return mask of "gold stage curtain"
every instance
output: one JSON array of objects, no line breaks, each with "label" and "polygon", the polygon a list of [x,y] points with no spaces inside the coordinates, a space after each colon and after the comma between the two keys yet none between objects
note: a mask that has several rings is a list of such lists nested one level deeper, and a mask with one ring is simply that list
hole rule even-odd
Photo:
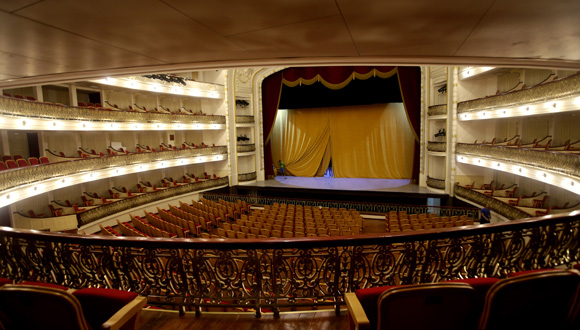
[{"label": "gold stage curtain", "polygon": [[395,179],[410,179],[412,174],[414,142],[414,136],[408,121],[403,103],[391,103],[362,106],[353,106],[336,108],[332,113],[330,128],[331,126],[332,158],[334,176],[338,178],[372,178]]},{"label": "gold stage curtain", "polygon": [[274,165],[278,167],[278,161],[282,160],[285,164],[286,171],[291,175],[307,177],[322,176],[328,167],[330,159],[329,139],[330,139],[330,109],[309,109],[307,110],[288,110],[290,111],[279,110],[271,137],[272,147],[272,154]]},{"label": "gold stage curtain", "polygon": [[308,177],[323,176],[332,158],[334,176],[340,178],[364,178],[411,179],[413,159],[414,135],[408,123],[404,105],[400,103],[370,105],[319,109],[293,110],[279,110],[272,135],[272,152],[275,166],[280,159],[284,161],[289,174]]}]

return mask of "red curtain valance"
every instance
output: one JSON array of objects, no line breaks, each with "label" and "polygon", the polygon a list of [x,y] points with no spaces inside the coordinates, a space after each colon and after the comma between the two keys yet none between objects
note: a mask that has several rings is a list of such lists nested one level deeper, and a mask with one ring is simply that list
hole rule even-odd
[{"label": "red curtain valance", "polygon": [[313,79],[318,75],[320,75],[322,79],[332,84],[339,84],[349,79],[353,76],[353,73],[361,74],[363,75],[375,70],[382,73],[387,73],[391,72],[397,68],[392,66],[386,67],[356,66],[335,66],[331,67],[309,67],[289,68],[282,71],[283,77],[284,80],[292,82],[300,79],[309,80]]}]

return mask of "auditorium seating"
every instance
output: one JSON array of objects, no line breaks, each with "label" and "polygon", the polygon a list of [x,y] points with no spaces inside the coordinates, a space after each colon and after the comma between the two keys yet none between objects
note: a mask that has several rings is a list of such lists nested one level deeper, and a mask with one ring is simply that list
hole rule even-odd
[{"label": "auditorium seating", "polygon": [[[548,206],[548,201],[549,195],[545,192],[533,192],[530,196],[522,195],[517,196],[517,184],[504,189],[503,183],[498,189],[490,188],[491,184],[489,185],[484,184],[480,189],[475,189],[471,188],[474,184],[463,186],[463,187],[483,194],[508,205],[532,217],[546,215],[551,213],[566,212],[563,210],[567,210],[567,204],[562,207],[552,207]],[[572,211],[576,209],[575,207],[568,210],[568,211]]]},{"label": "auditorium seating", "polygon": [[[148,237],[150,236],[138,230],[134,227],[128,222],[122,222],[118,220],[117,219],[118,228],[121,232],[123,236],[129,236],[144,237]],[[113,232],[115,233],[114,229]]]},{"label": "auditorium seating", "polygon": [[[299,206],[281,204],[265,205],[263,209],[254,209],[249,213],[249,205],[245,205],[241,200],[236,203],[229,203],[228,213],[235,215],[228,220],[235,220],[236,224],[223,223],[222,227],[227,230],[232,230],[234,234],[239,232],[254,235],[258,238],[281,237],[287,238],[296,237],[333,236],[358,234],[362,232],[363,220],[356,210],[319,208],[307,206]],[[226,204],[221,199],[219,204]]]},{"label": "auditorium seating", "polygon": [[42,163],[39,160],[39,158],[33,157],[29,157],[28,159],[24,159],[21,155],[17,155],[13,156],[9,155],[2,156],[2,161],[0,161],[0,170],[11,168],[16,168],[27,167],[33,165],[38,165]]},{"label": "auditorium seating", "polygon": [[[554,152],[571,153],[580,153],[580,140],[572,143],[568,140],[564,141],[564,144],[555,146],[552,145],[552,136],[548,135],[539,139],[535,138],[531,141],[533,142],[523,143],[519,135],[515,135],[515,136],[509,139],[506,138],[502,140],[501,139],[493,138],[490,143],[485,140],[479,144],[481,145],[498,146],[518,148],[528,148],[540,150],[545,150]],[[474,144],[478,144],[476,139]],[[501,140],[501,142],[497,141]]]},{"label": "auditorium seating", "polygon": [[[130,215],[131,219],[131,226],[132,226],[141,232],[149,236],[154,237],[159,237],[172,238],[177,237],[177,235],[164,230],[157,227],[145,220],[138,216]],[[157,219],[155,217],[149,216],[156,222]]]},{"label": "auditorium seating", "polygon": [[405,210],[400,212],[392,211],[386,215],[386,228],[387,232],[416,231],[438,228],[446,228],[469,225],[474,225],[474,220],[467,217],[467,215],[457,216],[438,216],[434,213],[428,214],[425,213],[421,214],[407,214]]},{"label": "auditorium seating", "polygon": [[463,279],[438,283],[391,286],[368,288],[345,294],[345,299],[349,313],[351,328],[360,329],[529,329],[572,329],[579,323],[578,314],[580,306],[580,272],[573,270],[536,270],[511,274],[506,279],[484,278]]},{"label": "auditorium seating", "polygon": [[101,229],[99,233],[101,234],[99,235],[112,236],[123,236],[110,226],[104,226],[100,224],[99,225],[100,229]]}]

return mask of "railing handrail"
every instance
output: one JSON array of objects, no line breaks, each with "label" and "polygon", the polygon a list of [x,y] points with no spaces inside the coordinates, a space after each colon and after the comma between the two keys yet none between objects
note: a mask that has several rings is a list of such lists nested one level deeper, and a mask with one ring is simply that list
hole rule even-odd
[{"label": "railing handrail", "polygon": [[280,307],[333,305],[338,312],[345,292],[351,292],[361,288],[400,284],[427,283],[467,277],[504,277],[515,271],[548,268],[575,263],[580,259],[580,212],[572,212],[567,214],[520,220],[503,223],[428,230],[409,233],[374,234],[342,237],[322,237],[283,239],[216,239],[105,237],[47,233],[0,227],[0,275],[16,281],[31,280],[60,284],[71,288],[102,287],[134,291],[147,297],[150,305],[193,306],[197,312],[202,306],[239,307],[254,308],[258,317],[263,307],[278,313]]},{"label": "railing handrail", "polygon": [[441,228],[419,231],[378,234],[364,234],[349,236],[321,237],[249,239],[207,238],[172,238],[150,237],[132,237],[124,236],[118,237],[44,232],[35,230],[0,227],[0,237],[29,238],[39,241],[58,242],[72,244],[103,246],[133,247],[140,248],[213,249],[222,250],[241,249],[245,250],[260,249],[316,248],[325,247],[371,245],[377,244],[384,245],[437,239],[467,237],[485,234],[505,232],[517,229],[532,229],[556,223],[569,223],[580,220],[580,212],[574,211],[569,213],[550,215],[489,224],[447,228]]},{"label": "railing handrail", "polygon": [[495,159],[499,159],[515,163],[520,163],[559,171],[576,177],[580,176],[580,155],[570,153],[534,148],[524,148],[504,146],[494,146],[481,144],[465,143],[457,143],[457,147],[456,151],[458,155],[464,154],[469,155],[488,157]]},{"label": "railing handrail", "polygon": [[577,84],[580,79],[580,74],[575,74],[565,78],[541,84],[536,85],[530,88],[489,96],[479,98],[475,99],[462,101],[457,104],[457,112],[460,113],[502,106],[514,105],[553,99],[573,95],[579,92]]},{"label": "railing handrail", "polygon": [[[145,153],[135,153],[97,157],[82,158],[36,165],[6,170],[0,172],[0,191],[24,184],[52,178],[64,175],[77,173],[83,171],[105,169],[114,166],[124,166],[155,161],[173,159],[183,157],[193,157],[218,154],[227,154],[227,146],[212,147],[192,149],[182,149]],[[64,167],[72,167],[66,171]]]},{"label": "railing handrail", "polygon": [[125,110],[113,111],[103,109],[75,106],[44,102],[25,100],[4,96],[0,96],[0,113],[18,116],[35,117],[53,119],[104,121],[109,121],[130,122],[139,121],[175,122],[186,123],[197,122],[204,123],[208,122],[220,124],[225,124],[225,116],[221,115],[191,115],[175,113],[141,112],[134,112]]}]

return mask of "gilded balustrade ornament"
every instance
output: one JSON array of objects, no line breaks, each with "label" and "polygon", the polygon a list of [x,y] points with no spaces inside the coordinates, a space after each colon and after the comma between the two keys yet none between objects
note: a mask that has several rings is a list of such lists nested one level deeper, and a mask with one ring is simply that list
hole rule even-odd
[{"label": "gilded balustrade ornament", "polygon": [[256,144],[245,144],[243,145],[237,145],[236,149],[238,153],[247,152],[252,152],[256,150],[255,145]]},{"label": "gilded balustrade ornament", "polygon": [[253,124],[255,120],[254,117],[255,116],[243,115],[236,115],[236,124],[252,123]]},{"label": "gilded balustrade ornament", "polygon": [[479,192],[457,185],[455,185],[455,195],[466,199],[476,203],[480,205],[489,205],[491,210],[511,220],[529,218],[530,216],[524,212],[516,208],[494,198],[490,196],[485,195]]},{"label": "gilded balustrade ornament", "polygon": [[202,307],[241,307],[255,310],[258,317],[262,308],[279,312],[280,308],[332,305],[338,310],[343,302],[342,294],[362,288],[390,285],[424,283],[462,278],[485,277],[504,277],[511,272],[571,265],[580,260],[580,216],[567,214],[548,218],[518,220],[505,223],[459,229],[449,228],[393,235],[385,234],[370,234],[351,237],[319,238],[272,239],[268,240],[248,239],[243,240],[158,238],[150,240],[125,237],[118,239],[105,236],[87,236],[59,234],[0,228],[0,275],[17,281],[30,280],[61,284],[71,288],[100,287],[130,290],[148,298],[148,304],[163,306],[173,305],[185,310],[200,312]]},{"label": "gilded balustrade ornament", "polygon": [[575,176],[580,176],[580,156],[578,155],[554,151],[548,151],[541,149],[540,150],[528,148],[523,148],[474,144],[458,143],[455,151],[459,154],[466,154],[487,157],[495,159],[535,166],[556,171]]},{"label": "gilded balustrade ornament", "polygon": [[379,203],[372,203],[343,201],[321,200],[313,200],[293,198],[284,198],[260,196],[238,195],[204,192],[203,198],[217,202],[221,199],[225,201],[235,203],[240,200],[253,205],[272,205],[276,203],[280,204],[295,205],[342,209],[353,209],[363,213],[376,213],[385,214],[391,211],[404,211],[410,214],[431,213],[435,213],[439,216],[457,216],[466,215],[470,218],[479,218],[479,208],[463,208],[439,206],[415,205],[406,205]]},{"label": "gilded balustrade ornament", "polygon": [[440,142],[428,141],[427,144],[427,149],[428,151],[437,152],[446,152],[446,142]]},{"label": "gilded balustrade ornament", "polygon": [[87,210],[77,215],[77,219],[79,223],[79,227],[117,213],[133,208],[172,197],[216,187],[229,184],[229,180],[227,176],[222,178],[202,181],[155,191],[125,199]]},{"label": "gilded balustrade ornament", "polygon": [[226,121],[225,116],[209,115],[187,115],[177,114],[151,113],[124,111],[117,111],[78,107],[30,101],[6,97],[0,97],[0,113],[16,116],[36,117],[63,120],[109,121],[116,122],[142,122],[177,123],[187,124],[192,123],[204,123],[225,124]]},{"label": "gilded balustrade ornament", "polygon": [[445,180],[433,178],[428,176],[426,180],[427,187],[428,186],[437,189],[445,190]]},{"label": "gilded balustrade ornament", "polygon": [[124,155],[84,158],[72,161],[59,162],[40,165],[17,168],[9,170],[0,171],[0,191],[13,187],[65,175],[73,174],[86,171],[91,171],[113,167],[167,160],[192,157],[223,154],[227,154],[227,146],[217,146],[211,147],[192,149],[183,149],[144,153],[132,153]]},{"label": "gilded balustrade ornament", "polygon": [[256,172],[252,172],[250,173],[238,174],[238,181],[242,182],[256,180],[257,177]]},{"label": "gilded balustrade ornament", "polygon": [[458,103],[457,109],[458,113],[477,110],[481,110],[489,108],[511,106],[530,103],[534,102],[571,96],[576,94],[580,95],[580,75],[577,74],[564,79],[538,85],[528,89],[524,89],[514,92],[487,97]]},{"label": "gilded balustrade ornament", "polygon": [[429,106],[428,109],[428,115],[431,116],[442,115],[446,115],[447,113],[447,104],[442,104],[440,105]]}]

